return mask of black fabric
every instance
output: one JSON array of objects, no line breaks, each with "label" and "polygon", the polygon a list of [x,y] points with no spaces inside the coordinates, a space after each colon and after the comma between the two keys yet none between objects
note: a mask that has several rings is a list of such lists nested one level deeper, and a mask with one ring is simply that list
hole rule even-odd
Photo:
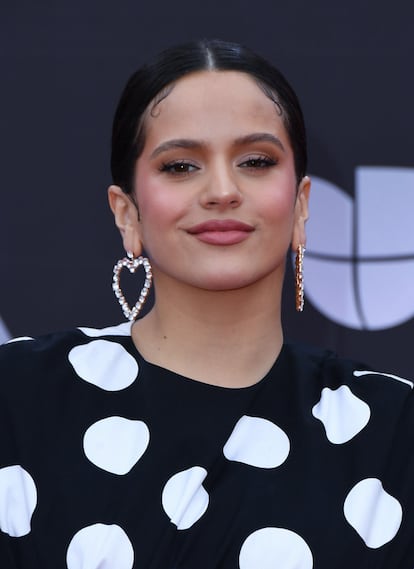
[{"label": "black fabric", "polygon": [[[79,330],[9,343],[0,349],[0,569],[139,569],[267,569],[334,569],[414,569],[414,401],[412,382],[374,372],[355,377],[353,371],[368,369],[356,363],[337,359],[334,354],[286,344],[268,375],[252,387],[237,389],[223,388],[194,381],[142,360],[129,335],[119,335],[112,329],[92,334]],[[138,425],[141,435],[147,428],[150,439],[143,452],[126,473],[113,473],[114,468],[99,465],[85,448],[86,432],[95,424],[112,417],[127,419],[122,425]],[[368,486],[381,484],[391,506],[384,514],[378,503],[362,504],[377,534],[379,527],[391,523],[399,504],[402,509],[402,520],[388,542],[370,545],[344,516],[344,502],[354,487],[364,480]],[[344,394],[363,411],[369,410],[369,420],[345,441],[330,442],[325,426],[312,412],[325,388],[329,394]],[[18,474],[17,465],[30,475],[36,487],[36,503],[28,533],[10,536],[14,499],[2,481],[2,473]],[[67,563],[68,548],[78,531],[94,526],[100,531],[104,526],[119,526],[132,547],[134,561],[130,563],[118,555],[110,540],[88,539],[88,559],[82,546]],[[179,529],[177,520],[171,521],[171,507],[163,504],[163,493],[174,475],[186,472],[192,480],[205,471],[206,475],[196,487],[194,499],[173,493],[173,503],[188,500],[183,516],[190,516],[190,526]],[[105,371],[111,390],[99,378],[93,382],[78,375],[83,365],[80,355],[73,365],[73,347],[86,346],[86,368],[93,370],[114,345],[118,355]],[[312,561],[297,549],[290,561],[275,543],[284,534],[303,541]],[[137,363],[137,374],[126,387],[119,388],[126,353],[130,364]],[[332,403],[329,413],[329,424],[341,419],[348,410]],[[263,563],[257,546],[248,538],[256,532],[264,538]],[[231,436],[241,454],[229,458],[226,444]],[[269,440],[255,435],[269,429]],[[116,451],[102,450],[109,461]],[[206,511],[199,510],[207,495]],[[94,438],[93,453],[100,453]],[[358,422],[358,412],[348,420]],[[267,538],[265,528],[274,528]]]}]

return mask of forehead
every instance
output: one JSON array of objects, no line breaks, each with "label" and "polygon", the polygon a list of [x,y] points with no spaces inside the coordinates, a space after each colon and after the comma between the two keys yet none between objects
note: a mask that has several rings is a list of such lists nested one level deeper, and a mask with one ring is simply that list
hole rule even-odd
[{"label": "forehead", "polygon": [[234,132],[235,137],[255,131],[269,131],[287,139],[282,117],[278,107],[263,91],[254,79],[246,73],[231,71],[203,71],[190,74],[178,80],[166,92],[166,96],[152,105],[145,120],[147,142],[150,143],[150,138],[189,137],[219,138],[221,134]]}]

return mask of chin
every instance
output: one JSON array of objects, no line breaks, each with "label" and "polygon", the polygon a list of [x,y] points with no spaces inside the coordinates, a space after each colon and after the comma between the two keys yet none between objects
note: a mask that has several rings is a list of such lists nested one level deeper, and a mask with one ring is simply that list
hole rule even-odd
[{"label": "chin", "polygon": [[239,275],[235,276],[230,276],[220,275],[219,279],[216,275],[210,279],[205,279],[201,282],[193,283],[199,288],[213,292],[226,292],[237,291],[257,285],[262,281],[263,277],[253,278],[251,274],[250,275],[243,277]]}]

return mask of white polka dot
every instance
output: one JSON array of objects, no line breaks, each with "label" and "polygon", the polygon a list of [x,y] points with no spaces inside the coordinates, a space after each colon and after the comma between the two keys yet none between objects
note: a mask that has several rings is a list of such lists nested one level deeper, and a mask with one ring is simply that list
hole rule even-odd
[{"label": "white polka dot", "polygon": [[134,562],[134,553],[132,545],[128,537],[123,529],[116,525],[109,525],[98,523],[82,529],[75,534],[70,543],[67,552],[66,561],[68,569],[132,569]]},{"label": "white polka dot", "polygon": [[13,338],[6,342],[8,344],[16,342],[32,340],[34,340],[34,338],[29,336],[19,336],[21,337],[17,337]]},{"label": "white polka dot", "polygon": [[25,469],[18,465],[5,467],[0,469],[0,530],[13,537],[20,537],[28,534],[31,530],[31,519],[37,504],[37,492],[35,484],[32,477]]},{"label": "white polka dot", "polygon": [[357,532],[369,548],[378,548],[392,540],[398,532],[402,519],[402,509],[399,501],[384,490],[381,481],[375,478],[369,478],[361,481],[354,486],[346,498],[344,505],[344,514],[347,521]]},{"label": "white polka dot", "polygon": [[131,328],[132,324],[129,320],[128,322],[124,322],[118,325],[106,327],[101,329],[86,327],[79,327],[78,329],[82,331],[86,335],[90,337],[97,337],[110,335],[127,336],[131,336]]},{"label": "white polka dot", "polygon": [[202,485],[202,483],[207,475],[207,471],[203,467],[195,466],[176,474],[169,479],[164,488],[162,494],[162,503],[164,510],[172,522],[176,525],[178,530],[188,529],[203,516],[208,506],[209,500],[208,494]]},{"label": "white polka dot", "polygon": [[261,418],[244,416],[239,419],[223,449],[224,455],[228,460],[235,461],[261,468],[274,468],[279,466],[287,459],[290,448],[290,443],[286,433],[271,421]]},{"label": "white polka dot", "polygon": [[114,416],[97,421],[87,429],[83,441],[84,450],[87,457],[93,464],[104,470],[114,474],[123,475],[129,472],[142,456],[148,447],[150,436],[149,430],[147,426],[143,421],[135,420],[130,420],[122,417]]},{"label": "white polka dot", "polygon": [[94,340],[87,344],[74,347],[69,353],[69,360],[78,376],[88,382],[108,391],[115,391],[124,389],[130,386],[136,379],[138,372],[138,365],[135,359],[127,352],[123,346],[117,343],[106,340]]},{"label": "white polka dot", "polygon": [[313,569],[313,557],[309,547],[302,537],[292,531],[286,529],[280,528],[267,527],[253,532],[244,542],[241,549],[239,559],[239,569]]},{"label": "white polka dot", "polygon": [[398,381],[407,385],[412,389],[414,388],[414,382],[405,378],[392,374],[380,372],[360,370],[356,370],[352,373],[356,377],[360,377],[378,375],[383,377],[392,379]]},{"label": "white polka dot", "polygon": [[328,440],[334,444],[342,444],[347,442],[359,433],[367,424],[370,418],[370,408],[366,403],[353,394],[348,386],[343,385],[335,390],[328,388],[322,390],[320,401],[313,407],[312,414],[323,423]]}]

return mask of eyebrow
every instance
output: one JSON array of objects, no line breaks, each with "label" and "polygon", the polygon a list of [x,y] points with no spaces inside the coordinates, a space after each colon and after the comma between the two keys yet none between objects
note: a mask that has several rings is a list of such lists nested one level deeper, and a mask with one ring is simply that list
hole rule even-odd
[{"label": "eyebrow", "polygon": [[[150,158],[154,159],[160,154],[169,150],[178,148],[189,149],[199,149],[207,145],[203,142],[192,139],[173,139],[161,143],[151,154]],[[234,142],[234,146],[242,146],[258,142],[269,142],[280,148],[285,153],[285,148],[280,139],[272,134],[264,132],[260,132],[258,133],[254,133],[237,138]]]},{"label": "eyebrow", "polygon": [[285,153],[285,148],[280,139],[272,134],[264,132],[260,132],[258,133],[253,133],[239,138],[235,140],[235,145],[239,145],[241,146],[257,142],[269,142],[280,148]]},{"label": "eyebrow", "polygon": [[197,149],[206,146],[201,142],[190,139],[173,139],[162,143],[157,147],[155,149],[152,153],[150,157],[152,159],[156,157],[160,154],[169,150],[177,148],[190,149]]}]

